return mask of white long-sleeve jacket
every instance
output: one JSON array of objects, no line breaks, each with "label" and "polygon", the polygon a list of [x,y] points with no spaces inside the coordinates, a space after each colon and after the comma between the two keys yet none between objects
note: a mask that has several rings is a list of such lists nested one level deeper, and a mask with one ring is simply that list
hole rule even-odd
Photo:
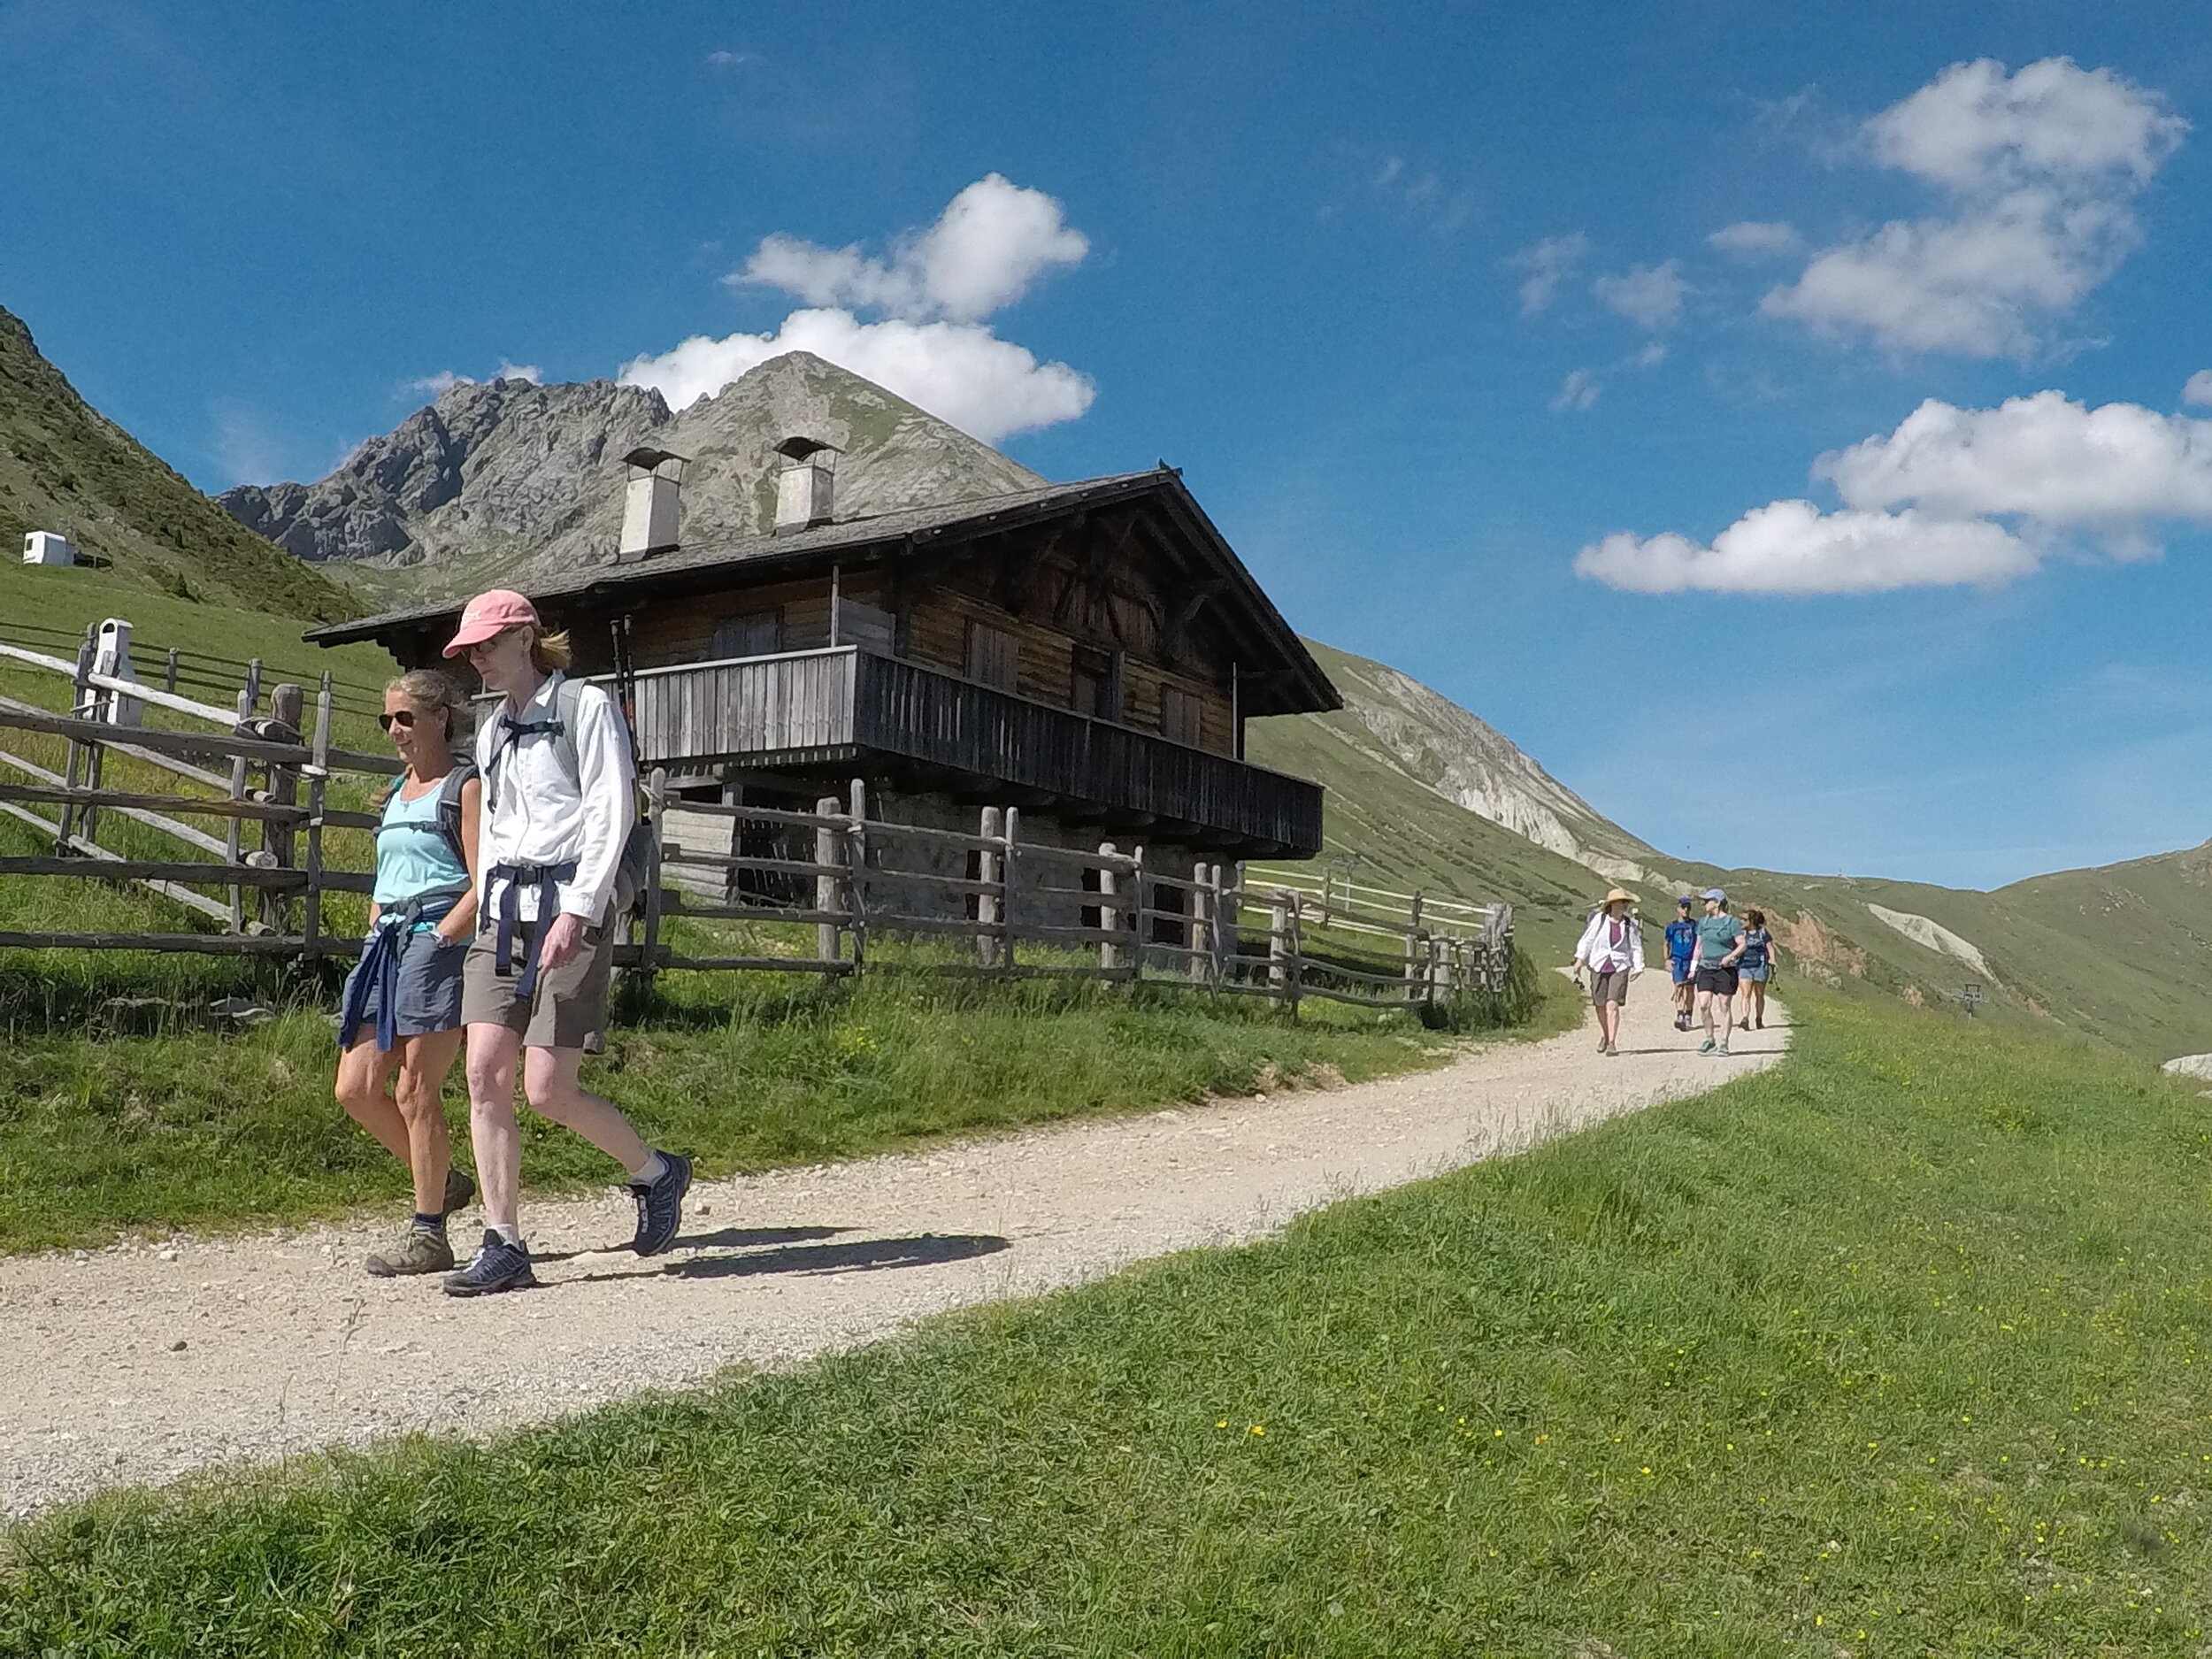
[{"label": "white long-sleeve jacket", "polygon": [[1640,972],[1645,967],[1641,925],[1632,917],[1621,918],[1623,939],[1619,946],[1609,943],[1609,925],[1612,919],[1601,909],[1593,915],[1576,948],[1575,961],[1587,964],[1595,972],[1606,972],[1626,969]]},{"label": "white long-sleeve jacket", "polygon": [[[615,701],[600,687],[585,686],[575,703],[572,740],[577,764],[572,776],[554,737],[529,734],[502,742],[511,706],[503,699],[485,720],[477,741],[478,764],[486,774],[479,841],[480,866],[486,877],[481,916],[495,916],[505,883],[491,873],[501,864],[578,865],[574,878],[557,883],[558,910],[595,926],[604,920],[624,846],[636,817],[634,769],[626,730]],[[512,721],[525,728],[557,719],[557,692],[564,675],[548,677]],[[518,892],[517,915],[534,922],[538,902],[535,884],[524,882]]]}]

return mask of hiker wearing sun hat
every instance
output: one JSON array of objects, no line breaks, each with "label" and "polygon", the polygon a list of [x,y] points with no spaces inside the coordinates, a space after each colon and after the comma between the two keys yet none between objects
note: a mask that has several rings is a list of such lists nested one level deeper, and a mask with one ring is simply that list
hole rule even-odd
[{"label": "hiker wearing sun hat", "polygon": [[1698,1017],[1708,1033],[1699,1053],[1728,1055],[1733,1000],[1738,987],[1737,966],[1747,947],[1742,925],[1728,910],[1727,895],[1717,887],[1701,893],[1705,913],[1697,922],[1698,936],[1693,964]]},{"label": "hiker wearing sun hat", "polygon": [[1590,976],[1590,991],[1600,1029],[1599,1052],[1617,1056],[1617,1034],[1630,979],[1645,970],[1640,925],[1632,914],[1633,897],[1614,887],[1593,912],[1576,948],[1573,968],[1578,984],[1586,967]]},{"label": "hiker wearing sun hat", "polygon": [[636,818],[634,768],[628,733],[616,703],[601,688],[567,677],[571,652],[565,634],[546,632],[534,604],[521,593],[495,589],[471,599],[445,656],[465,655],[488,690],[504,697],[479,733],[476,757],[484,781],[479,861],[483,878],[476,933],[464,963],[462,990],[472,1137],[488,1229],[470,1266],[444,1281],[449,1294],[472,1296],[531,1286],[537,1282],[518,1223],[519,1132],[514,1102],[518,1071],[529,1105],[616,1159],[626,1171],[639,1212],[633,1249],[646,1256],[666,1249],[676,1235],[692,1171],[688,1158],[649,1148],[616,1105],[580,1087],[582,1056],[603,1047],[613,947],[624,910],[624,853]]}]

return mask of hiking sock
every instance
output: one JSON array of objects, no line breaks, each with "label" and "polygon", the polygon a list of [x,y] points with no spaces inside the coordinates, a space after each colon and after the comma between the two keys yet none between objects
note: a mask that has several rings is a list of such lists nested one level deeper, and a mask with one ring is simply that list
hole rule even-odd
[{"label": "hiking sock", "polygon": [[518,1248],[522,1248],[523,1243],[518,1225],[492,1225],[487,1230],[496,1236],[505,1244]]},{"label": "hiking sock", "polygon": [[668,1172],[667,1162],[658,1151],[650,1151],[645,1162],[637,1168],[629,1171],[629,1183],[635,1187],[649,1187],[658,1181]]},{"label": "hiking sock", "polygon": [[411,1225],[417,1230],[442,1237],[446,1233],[445,1218],[441,1215],[416,1212],[412,1217]]}]

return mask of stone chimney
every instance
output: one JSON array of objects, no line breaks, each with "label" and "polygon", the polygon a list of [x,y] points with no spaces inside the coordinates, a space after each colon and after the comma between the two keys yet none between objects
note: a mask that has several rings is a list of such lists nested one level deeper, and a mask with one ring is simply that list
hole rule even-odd
[{"label": "stone chimney", "polygon": [[775,534],[787,534],[833,521],[837,448],[809,438],[795,436],[787,438],[775,447],[782,464],[777,476]]},{"label": "stone chimney", "polygon": [[623,458],[630,470],[617,564],[632,563],[679,546],[681,472],[687,458],[646,446],[633,449]]}]

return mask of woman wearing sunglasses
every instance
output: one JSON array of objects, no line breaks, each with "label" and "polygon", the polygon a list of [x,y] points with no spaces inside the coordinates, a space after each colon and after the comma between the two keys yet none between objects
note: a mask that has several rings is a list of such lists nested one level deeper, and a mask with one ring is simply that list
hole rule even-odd
[{"label": "woman wearing sunglasses", "polygon": [[334,1092],[347,1111],[410,1169],[414,1181],[414,1215],[396,1248],[367,1256],[366,1270],[379,1278],[447,1271],[455,1266],[445,1220],[474,1195],[474,1182],[451,1167],[450,1139],[442,1101],[443,1082],[464,1041],[460,979],[478,909],[476,864],[481,787],[473,763],[465,758],[468,706],[458,685],[446,674],[426,670],[409,672],[388,686],[380,721],[406,768],[386,796],[379,827],[370,930],[359,964],[347,981],[339,1032],[342,1049]]}]

